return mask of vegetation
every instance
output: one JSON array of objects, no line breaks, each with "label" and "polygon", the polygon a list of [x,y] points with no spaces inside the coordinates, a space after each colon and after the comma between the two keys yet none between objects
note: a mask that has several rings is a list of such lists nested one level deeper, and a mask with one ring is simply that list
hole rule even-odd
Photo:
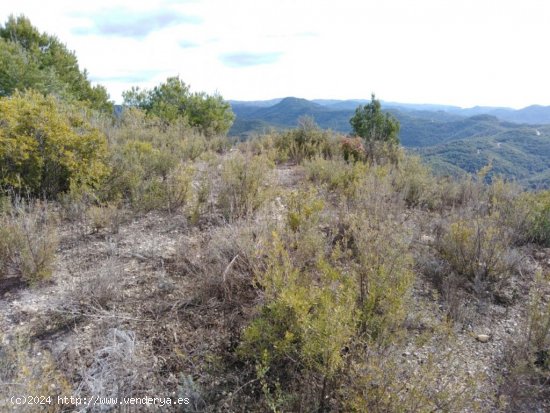
[{"label": "vegetation", "polygon": [[399,144],[399,123],[392,115],[382,112],[380,101],[376,99],[373,93],[370,103],[363,106],[361,105],[357,108],[354,115],[350,120],[354,135],[361,137],[364,141],[366,149],[367,157],[372,161],[376,158],[381,146],[382,145],[391,149]]},{"label": "vegetation", "polygon": [[51,94],[68,101],[76,101],[85,103],[92,108],[110,113],[113,108],[105,88],[99,85],[92,86],[87,77],[86,71],[81,71],[75,54],[69,50],[57,37],[45,33],[41,33],[30,23],[29,19],[23,16],[10,16],[5,24],[0,27],[0,96],[11,96],[17,89],[21,92],[29,89],[33,89],[45,95]]},{"label": "vegetation", "polygon": [[107,143],[104,135],[90,124],[82,112],[63,104],[51,96],[45,97],[38,93],[30,91],[24,93],[16,92],[13,96],[0,99],[0,186],[51,198],[72,188],[96,187],[108,171],[105,159],[107,152]]},{"label": "vegetation", "polygon": [[[196,124],[188,104],[194,97],[179,78],[172,78],[150,91],[133,90],[127,94],[128,105],[117,118],[101,116],[85,105],[37,91],[16,91],[0,100],[0,300],[3,310],[0,320],[0,395],[5,401],[18,391],[45,397],[143,397],[143,392],[169,395],[174,411],[209,412],[473,412],[548,411],[550,323],[548,273],[550,262],[550,192],[529,192],[499,177],[487,178],[496,164],[483,164],[472,174],[459,178],[437,176],[418,158],[397,147],[398,123],[383,113],[375,97],[351,119],[358,137],[350,138],[320,128],[307,117],[295,129],[271,132],[240,143],[232,143],[201,114]],[[46,405],[44,411],[59,412],[83,408],[76,401]],[[174,406],[176,397],[185,398],[189,404]],[[35,412],[33,404],[20,409]]]},{"label": "vegetation", "polygon": [[[534,189],[547,189],[550,176],[550,171],[546,162],[550,152],[549,142],[550,130],[547,123],[538,125],[514,124],[492,116],[480,115],[484,112],[466,111],[448,112],[446,107],[425,109],[396,104],[396,106],[384,106],[384,111],[392,115],[400,123],[399,136],[401,144],[410,151],[420,155],[438,175],[460,177],[476,173],[491,161],[494,169],[486,176],[488,181],[499,176],[509,180],[515,180],[524,186]],[[286,98],[271,106],[264,106],[235,102],[232,106],[237,117],[229,135],[247,139],[255,133],[263,134],[271,129],[282,130],[296,127],[298,119],[303,116],[310,116],[319,127],[347,134],[353,131],[349,122],[359,101],[342,102],[331,105],[294,98]]]},{"label": "vegetation", "polygon": [[192,126],[197,128],[206,135],[220,134],[225,135],[231,126],[234,118],[230,105],[218,94],[208,95],[202,92],[196,93],[190,93],[189,86],[177,77],[169,77],[166,81],[150,90],[142,90],[137,86],[123,93],[125,106],[143,109],[149,115],[156,116],[164,122],[171,123],[183,119]]}]

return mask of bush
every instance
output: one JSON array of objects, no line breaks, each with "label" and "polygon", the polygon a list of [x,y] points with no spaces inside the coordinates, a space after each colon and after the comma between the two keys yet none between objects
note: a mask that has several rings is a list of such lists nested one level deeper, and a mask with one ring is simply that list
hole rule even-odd
[{"label": "bush", "polygon": [[494,291],[502,287],[511,274],[516,263],[510,260],[510,232],[498,224],[494,217],[490,216],[455,220],[445,229],[443,234],[437,241],[436,247],[443,258],[449,264],[452,271],[459,276],[476,292],[483,293],[487,290]]},{"label": "bush", "polygon": [[[238,351],[243,358],[253,361],[263,374],[258,377],[265,382],[264,395],[269,402],[269,388],[277,383],[288,385],[298,378],[301,371],[309,371],[321,377],[321,381],[325,383],[315,399],[318,406],[322,406],[326,403],[325,396],[333,391],[325,386],[344,367],[344,349],[354,335],[356,322],[354,307],[356,297],[353,279],[324,260],[320,260],[313,271],[301,270],[294,266],[289,255],[279,238],[275,237],[269,255],[265,272],[258,274],[258,282],[265,291],[267,303],[262,307],[260,314],[244,332],[242,342]],[[265,377],[266,367],[269,371],[268,379]],[[289,411],[294,409],[288,405]]]},{"label": "bush", "polygon": [[340,150],[344,159],[348,162],[367,161],[367,154],[365,149],[363,143],[362,139],[358,137],[342,137],[340,140]]},{"label": "bush", "polygon": [[109,204],[105,206],[100,206],[94,205],[90,206],[86,212],[86,214],[93,232],[98,232],[103,229],[107,229],[112,233],[118,233],[121,218],[119,209],[115,205]]},{"label": "bush", "polygon": [[361,163],[348,163],[342,160],[333,159],[329,160],[318,157],[314,159],[304,162],[304,166],[308,179],[314,182],[326,184],[329,191],[335,191],[349,199],[354,199],[360,186],[361,186],[368,171],[368,165]]},{"label": "bush", "polygon": [[500,398],[504,401],[508,411],[544,411],[550,396],[550,389],[547,385],[550,381],[550,305],[545,297],[550,290],[549,276],[537,271],[531,290],[530,299],[528,305],[528,309],[522,331],[517,336],[516,340],[508,343],[508,347],[504,358],[505,367],[503,371],[507,373],[503,378],[499,391]]},{"label": "bush", "polygon": [[30,91],[23,93],[16,93],[10,97],[0,99],[0,165],[0,186],[27,191],[35,195],[53,197],[74,187],[96,187],[108,172],[105,160],[107,147],[105,137],[97,130],[91,127],[86,117],[82,115],[82,111],[63,105],[50,96],[46,97],[38,93]]},{"label": "bush", "polygon": [[526,210],[524,234],[524,240],[537,243],[544,246],[550,246],[550,191],[544,191],[536,193],[524,193],[519,197],[515,206],[519,210]]},{"label": "bush", "polygon": [[311,118],[306,117],[299,120],[298,128],[284,133],[276,140],[275,145],[279,153],[281,158],[285,158],[291,160],[292,162],[299,163],[305,159],[311,159],[318,156],[330,157],[330,143],[329,145],[330,136],[328,132],[320,129]]},{"label": "bush", "polygon": [[226,219],[231,220],[247,216],[259,208],[265,200],[265,191],[264,187],[265,183],[267,169],[270,165],[269,161],[263,157],[253,156],[247,156],[237,153],[232,157],[224,161],[221,166],[221,187],[218,196],[218,206]]},{"label": "bush", "polygon": [[33,203],[27,203],[23,201],[16,201],[10,212],[0,215],[0,277],[17,276],[28,282],[35,282],[51,276],[57,243],[57,236],[54,225],[55,223],[47,204],[39,202]]},{"label": "bush", "polygon": [[419,157],[415,156],[404,156],[399,165],[399,168],[396,174],[395,185],[395,189],[402,194],[408,207],[425,207],[432,209],[439,207],[440,201],[437,195],[437,183],[435,178],[427,166],[422,163]]}]

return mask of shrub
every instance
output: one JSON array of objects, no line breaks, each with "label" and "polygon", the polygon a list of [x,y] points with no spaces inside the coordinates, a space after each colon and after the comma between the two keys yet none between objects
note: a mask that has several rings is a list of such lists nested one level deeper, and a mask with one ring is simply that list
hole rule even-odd
[{"label": "shrub", "polygon": [[510,245],[510,234],[508,230],[498,225],[494,217],[488,217],[477,217],[466,219],[459,219],[453,222],[444,230],[444,234],[438,239],[436,247],[441,255],[448,263],[451,269],[477,292],[484,292],[488,289],[493,291],[497,289],[508,279],[516,263],[510,261],[509,249]]},{"label": "shrub", "polygon": [[[354,308],[355,298],[353,279],[324,260],[320,260],[313,271],[300,269],[293,265],[291,258],[276,235],[268,255],[267,269],[257,275],[258,282],[265,291],[267,302],[262,308],[260,314],[243,333],[243,340],[238,351],[242,357],[253,361],[263,374],[257,378],[265,380],[264,395],[270,393],[265,390],[280,382],[288,391],[287,385],[297,379],[300,372],[305,370],[319,375],[324,384],[315,399],[318,406],[322,406],[326,403],[325,397],[331,390],[325,385],[344,367],[344,355],[342,351],[354,335],[356,321]],[[269,371],[268,379],[264,376],[267,370],[260,368],[265,366]]]},{"label": "shrub", "polygon": [[366,161],[367,157],[366,151],[364,147],[362,139],[358,137],[341,137],[340,140],[340,150],[344,159],[348,162]]},{"label": "shrub", "polygon": [[544,246],[550,246],[550,191],[544,191],[536,193],[524,193],[518,198],[515,206],[518,210],[522,210],[526,211],[524,234],[523,238],[527,241],[534,242]]},{"label": "shrub", "polygon": [[419,157],[415,156],[404,156],[399,165],[395,180],[395,189],[402,194],[408,207],[425,207],[433,209],[439,206],[440,201],[437,195],[437,183],[435,178],[427,166],[423,165]]},{"label": "shrub", "polygon": [[50,96],[46,97],[38,93],[30,91],[23,93],[16,93],[10,97],[0,99],[0,165],[0,185],[18,190],[30,191],[34,195],[42,195],[53,197],[74,187],[96,187],[108,171],[105,161],[107,147],[105,136],[91,126],[82,111],[63,105]]},{"label": "shrub", "polygon": [[318,157],[314,159],[304,162],[304,166],[308,179],[314,182],[326,184],[329,191],[335,191],[348,199],[354,199],[360,186],[361,186],[368,170],[368,165],[361,163],[356,163],[350,164],[342,160],[333,159],[329,160]]},{"label": "shrub", "polygon": [[54,220],[46,203],[37,202],[33,203],[28,203],[18,200],[11,211],[0,216],[0,277],[17,276],[28,282],[35,282],[48,277],[51,275],[57,244],[57,236],[54,225]]},{"label": "shrub", "polygon": [[504,376],[499,389],[499,394],[508,411],[543,411],[550,396],[550,390],[548,386],[550,379],[550,305],[545,296],[550,290],[549,276],[538,271],[533,282],[523,329],[514,341],[508,343],[504,359],[505,367],[502,371],[507,372]]},{"label": "shrub", "polygon": [[265,200],[265,191],[264,186],[267,172],[266,168],[271,167],[269,161],[263,157],[253,156],[246,156],[238,153],[221,163],[221,187],[218,196],[218,206],[226,219],[231,220],[247,216],[258,209],[262,205]]},{"label": "shrub", "polygon": [[86,215],[93,232],[97,232],[103,229],[107,229],[113,233],[118,233],[120,222],[120,211],[114,204],[109,204],[105,206],[100,206],[94,205],[90,206],[86,212]]},{"label": "shrub", "polygon": [[286,158],[294,162],[299,163],[305,159],[311,159],[317,156],[330,156],[328,152],[330,147],[329,143],[330,137],[329,133],[319,128],[311,118],[304,117],[299,120],[298,128],[284,133],[276,140],[275,145],[281,157]]}]

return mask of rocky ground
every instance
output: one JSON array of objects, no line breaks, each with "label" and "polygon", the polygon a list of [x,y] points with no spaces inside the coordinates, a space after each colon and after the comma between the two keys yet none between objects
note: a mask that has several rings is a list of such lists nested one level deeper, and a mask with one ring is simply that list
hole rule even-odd
[{"label": "rocky ground", "polygon": [[[60,240],[54,273],[49,281],[28,287],[14,279],[3,280],[0,285],[0,328],[3,347],[15,349],[10,353],[3,349],[4,370],[14,357],[29,369],[18,378],[27,377],[28,383],[8,383],[2,396],[36,391],[46,384],[53,394],[81,397],[98,394],[113,397],[134,395],[156,397],[189,397],[196,412],[206,408],[203,396],[210,391],[239,392],[223,385],[229,378],[215,372],[215,354],[233,345],[240,327],[238,316],[252,310],[248,306],[223,305],[197,291],[202,273],[193,269],[209,263],[218,278],[224,278],[228,271],[238,271],[239,257],[221,253],[219,263],[204,262],[212,258],[203,254],[206,243],[214,237],[222,237],[232,231],[231,225],[214,220],[191,226],[183,215],[152,212],[142,215],[120,212],[115,225],[95,231],[85,222],[64,222],[60,224]],[[410,342],[401,355],[404,363],[418,371],[424,363],[435,362],[448,372],[448,380],[441,381],[441,392],[448,386],[456,386],[469,379],[475,381],[475,395],[465,395],[479,401],[480,411],[499,411],[506,406],[506,398],[499,398],[499,388],[506,373],[505,353],[511,344],[527,334],[524,324],[529,287],[537,269],[550,270],[550,249],[525,248],[521,253],[523,258],[514,282],[517,296],[507,305],[472,300],[468,305],[462,305],[460,323],[446,324],[447,307],[429,280],[421,276],[417,277],[414,294],[416,312],[410,316]],[[286,186],[293,186],[302,177],[299,169],[284,165],[276,170],[277,181]],[[416,251],[429,247],[433,235],[416,222],[412,247]],[[440,330],[449,328],[447,332],[423,340],[426,331]],[[226,411],[239,411],[228,396],[225,403]],[[74,411],[108,411],[108,406],[104,406]],[[49,362],[57,367],[55,371],[46,369]],[[31,352],[22,351],[28,343]],[[550,408],[548,404],[539,406],[542,410]],[[24,336],[26,344],[18,342]]]}]

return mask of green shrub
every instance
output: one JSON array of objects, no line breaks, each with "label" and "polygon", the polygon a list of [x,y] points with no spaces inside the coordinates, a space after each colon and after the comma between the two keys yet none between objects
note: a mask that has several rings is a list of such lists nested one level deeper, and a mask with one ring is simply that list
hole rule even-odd
[{"label": "green shrub", "polygon": [[279,153],[281,158],[290,160],[299,164],[303,159],[311,159],[318,156],[330,157],[330,136],[328,132],[320,129],[311,118],[306,117],[299,120],[298,128],[289,131],[284,133],[276,140],[275,145]]},{"label": "green shrub", "polygon": [[510,232],[498,224],[494,217],[488,217],[476,217],[465,219],[459,219],[453,222],[446,228],[443,236],[438,239],[436,247],[441,255],[449,264],[452,270],[474,289],[478,291],[483,291],[487,288],[494,290],[501,286],[510,276],[515,263],[510,261]]},{"label": "green shrub", "polygon": [[422,163],[419,157],[413,156],[404,156],[399,165],[395,180],[395,189],[402,194],[408,207],[425,207],[433,209],[439,206],[440,201],[437,196],[437,183],[435,178],[427,166]]},{"label": "green shrub", "polygon": [[255,156],[245,156],[237,152],[236,154],[222,163],[221,168],[221,177],[220,190],[218,196],[218,206],[226,219],[231,220],[247,216],[258,209],[262,205],[265,200],[265,181],[270,163],[266,158]]},{"label": "green shrub", "polygon": [[105,160],[107,147],[105,136],[91,126],[81,110],[64,105],[51,96],[46,97],[33,91],[22,93],[17,92],[13,96],[0,99],[0,168],[0,186],[26,191],[36,195],[53,197],[74,187],[96,187],[108,172]]},{"label": "green shrub", "polygon": [[364,179],[369,167],[363,163],[348,163],[342,160],[332,159],[326,159],[319,157],[304,162],[304,166],[307,178],[313,182],[325,184],[330,191],[335,191],[348,199],[354,199],[358,190]]},{"label": "green shrub", "polygon": [[515,206],[519,210],[526,210],[527,214],[526,219],[526,225],[524,238],[528,241],[537,243],[544,246],[550,246],[550,191],[541,191],[543,192],[531,193],[524,193],[519,197]]},{"label": "green shrub", "polygon": [[[321,377],[321,381],[326,382],[332,380],[343,367],[345,362],[343,350],[352,338],[355,332],[356,318],[354,307],[356,297],[353,278],[323,260],[318,261],[314,269],[301,270],[293,264],[289,254],[276,235],[269,253],[266,270],[257,275],[258,284],[265,290],[266,303],[262,308],[259,315],[244,332],[242,342],[238,350],[241,357],[253,361],[256,365],[267,369],[257,369],[264,374],[257,378],[264,380],[268,388],[279,382],[284,391],[304,371],[309,371]],[[325,404],[325,397],[331,390],[324,386],[314,398],[318,406]],[[269,370],[268,379],[264,376]],[[287,406],[290,411],[293,406]],[[264,395],[268,393],[264,388]]]},{"label": "green shrub", "polygon": [[57,234],[54,225],[55,221],[46,203],[27,203],[23,201],[16,201],[10,212],[0,215],[0,277],[17,276],[28,282],[35,282],[47,278],[51,275],[57,246]]}]

